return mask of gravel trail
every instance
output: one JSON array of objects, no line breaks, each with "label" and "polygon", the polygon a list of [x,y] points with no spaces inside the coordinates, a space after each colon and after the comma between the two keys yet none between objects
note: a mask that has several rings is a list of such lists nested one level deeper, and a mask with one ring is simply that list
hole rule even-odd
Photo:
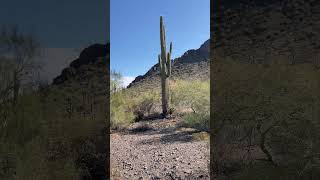
[{"label": "gravel trail", "polygon": [[179,126],[180,119],[176,118],[173,119],[158,119],[150,121],[143,121],[135,123],[125,132],[111,134],[111,165],[112,179],[128,179],[132,180],[139,179],[147,180],[151,179],[210,179],[208,167],[209,163],[209,141],[194,141],[191,134],[196,132],[194,129],[186,128]]}]

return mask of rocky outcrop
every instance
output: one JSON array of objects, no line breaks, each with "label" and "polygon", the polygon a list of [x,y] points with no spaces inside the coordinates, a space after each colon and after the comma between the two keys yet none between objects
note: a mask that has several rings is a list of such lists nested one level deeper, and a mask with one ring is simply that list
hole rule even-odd
[{"label": "rocky outcrop", "polygon": [[[86,74],[86,72],[84,72],[90,68],[96,68],[98,69],[102,67],[107,64],[107,58],[109,57],[110,53],[110,44],[103,45],[101,44],[94,44],[83,50],[78,58],[70,63],[69,67],[63,69],[61,75],[60,75],[53,80],[53,85],[58,85],[63,83],[68,80],[73,78],[80,77],[84,74]],[[88,67],[87,65],[93,65],[92,67]]]}]

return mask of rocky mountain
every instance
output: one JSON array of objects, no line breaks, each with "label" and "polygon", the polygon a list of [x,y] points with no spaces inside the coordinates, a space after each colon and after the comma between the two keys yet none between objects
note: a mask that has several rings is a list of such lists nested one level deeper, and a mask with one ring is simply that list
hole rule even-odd
[{"label": "rocky mountain", "polygon": [[69,66],[62,70],[62,73],[54,79],[52,84],[59,87],[68,86],[73,82],[79,86],[87,88],[92,87],[91,92],[97,95],[104,95],[108,94],[107,81],[109,71],[108,68],[108,64],[110,56],[110,44],[93,44],[82,51],[77,59],[71,62]]},{"label": "rocky mountain", "polygon": [[81,75],[84,71],[86,66],[90,65],[94,65],[98,66],[102,64],[106,64],[106,62],[101,59],[105,58],[110,55],[110,54],[109,50],[110,46],[109,44],[104,45],[100,44],[94,44],[85,49],[81,52],[79,57],[75,60],[71,62],[69,66],[62,70],[62,74],[55,78],[54,77],[53,83],[54,85],[58,85],[63,83],[69,79],[78,75],[82,76]]},{"label": "rocky mountain", "polygon": [[282,61],[290,63],[319,63],[320,35],[320,1],[314,0],[281,0],[277,1],[271,0],[244,0],[237,3],[231,0],[228,0],[220,3],[223,8],[215,10],[216,13],[211,17],[211,28],[215,30],[210,33],[213,41],[212,45],[213,59],[230,58],[234,60],[245,62],[256,63],[275,61]]},{"label": "rocky mountain", "polygon": [[[74,123],[72,126],[76,129],[78,122],[85,123],[87,122],[91,125],[81,126],[80,131],[84,131],[82,137],[77,139],[72,139],[72,145],[76,151],[72,151],[75,157],[74,163],[78,167],[85,167],[89,174],[83,175],[82,179],[105,179],[107,174],[105,167],[105,163],[109,161],[106,156],[109,141],[108,140],[107,132],[109,131],[106,122],[107,104],[109,104],[109,91],[107,82],[109,70],[110,54],[110,44],[93,44],[82,51],[77,59],[71,62],[69,66],[62,70],[62,74],[55,78],[50,88],[51,96],[52,101],[55,102],[56,106],[61,107],[63,114],[65,113],[64,105],[68,103],[68,107],[69,118],[62,119],[67,122]],[[71,119],[73,118],[77,119],[76,123]],[[55,152],[55,148],[51,151]],[[89,131],[84,130],[89,128]]]},{"label": "rocky mountain", "polygon": [[[180,57],[172,60],[172,79],[201,79],[199,80],[209,79],[209,58],[210,40],[206,40],[198,49],[193,49],[186,52]],[[160,86],[160,77],[159,64],[157,63],[148,70],[146,74],[136,77],[134,81],[129,84],[128,88],[136,87],[151,88]]]}]

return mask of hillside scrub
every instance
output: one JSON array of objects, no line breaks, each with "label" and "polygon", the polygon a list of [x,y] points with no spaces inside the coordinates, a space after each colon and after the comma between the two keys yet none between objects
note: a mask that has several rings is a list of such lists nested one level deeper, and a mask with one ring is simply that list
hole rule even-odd
[{"label": "hillside scrub", "polygon": [[[83,146],[85,143],[75,143],[80,139],[84,139],[92,136],[87,130],[95,124],[97,125],[97,122],[83,118],[79,118],[65,113],[66,107],[65,98],[70,97],[70,94],[77,95],[74,91],[68,95],[53,97],[56,92],[58,95],[61,90],[57,91],[49,90],[49,87],[41,88],[42,84],[38,82],[40,78],[37,73],[40,69],[41,65],[40,61],[36,60],[40,52],[38,41],[33,36],[22,33],[15,27],[9,28],[1,27],[0,44],[0,115],[0,179],[71,179],[79,179],[84,176],[83,169],[88,168],[87,164],[82,166],[76,161],[82,158],[83,154],[75,152],[71,147],[78,146]],[[78,100],[75,104],[80,104]]]},{"label": "hillside scrub", "polygon": [[[49,160],[46,154],[50,151],[46,143],[51,139],[48,135],[46,131],[61,131],[60,129],[48,128],[49,123],[45,118],[41,102],[40,101],[40,97],[36,95],[29,95],[27,96],[21,96],[18,104],[14,106],[7,104],[2,104],[1,110],[1,114],[4,125],[1,128],[1,137],[0,142],[1,160],[0,167],[1,165],[0,178],[9,179],[44,179],[56,177],[71,178],[79,176],[73,160],[57,160]],[[57,169],[53,166],[57,167],[62,164],[66,164],[70,168],[61,168]]]},{"label": "hillside scrub", "polygon": [[[80,69],[87,69],[78,76],[70,76],[71,68],[67,68],[62,71],[63,76],[55,79],[53,84],[44,83],[40,71],[43,64],[41,60],[41,46],[35,36],[21,32],[15,27],[0,27],[0,42],[0,179],[30,179],[39,180],[45,179],[49,180],[62,179],[105,179],[106,171],[105,166],[107,145],[106,99],[105,91],[109,90],[101,88],[106,84],[105,77],[99,79],[93,74],[102,74],[107,76],[104,58],[97,58],[94,65],[87,66],[83,65]],[[86,55],[91,50],[85,49],[80,56]],[[70,63],[79,65],[80,58]],[[97,66],[101,67],[101,71],[96,69]]]},{"label": "hillside scrub", "polygon": [[[207,131],[209,126],[209,116],[210,114],[209,109],[210,105],[209,96],[209,81],[187,81],[180,80],[172,82],[170,86],[171,98],[171,103],[170,108],[172,113],[179,113],[184,115],[184,124],[185,126]],[[125,89],[112,94],[110,103],[111,111],[111,129],[122,129],[126,127],[131,123],[145,118],[152,115],[160,113],[161,105],[160,89],[156,89],[153,91],[136,92],[133,88]]]},{"label": "hillside scrub", "polygon": [[0,140],[0,179],[80,179],[84,177],[94,177],[99,178],[103,176],[105,163],[105,131],[102,130],[105,125],[105,112],[100,107],[92,107],[93,104],[100,104],[99,99],[95,99],[88,94],[85,98],[81,91],[70,91],[64,88],[58,88],[51,87],[46,89],[35,91],[27,95],[21,95],[17,104],[13,104],[9,101],[0,104],[0,113],[2,126],[0,128],[1,135]]},{"label": "hillside scrub", "polygon": [[129,124],[142,119],[146,116],[150,115],[154,112],[154,108],[159,105],[160,101],[160,97],[159,93],[150,91],[139,94],[134,92],[129,89],[124,89],[111,94],[110,105],[111,129],[119,130],[123,129],[129,125]]},{"label": "hillside scrub", "polygon": [[[183,118],[184,120],[184,124],[188,127],[192,127],[200,130],[207,131],[209,130],[210,110],[210,85],[209,81],[201,81],[197,80],[191,81],[186,81],[178,80],[173,84],[172,89],[172,95],[171,99],[172,105],[175,109],[183,110],[187,110],[188,113],[185,114]],[[189,111],[192,110],[192,112]]]},{"label": "hillside scrub", "polygon": [[215,76],[213,80],[215,84],[214,94],[213,111],[215,115],[214,124],[214,146],[216,147],[214,159],[215,159],[215,172],[236,175],[245,179],[257,177],[267,177],[265,171],[258,171],[257,167],[268,169],[270,178],[277,176],[307,179],[320,173],[319,152],[320,145],[318,140],[320,137],[319,130],[320,124],[319,120],[320,106],[320,71],[311,64],[298,64],[294,65],[282,64],[254,64],[240,63],[227,60],[223,62],[217,61],[213,72]]}]

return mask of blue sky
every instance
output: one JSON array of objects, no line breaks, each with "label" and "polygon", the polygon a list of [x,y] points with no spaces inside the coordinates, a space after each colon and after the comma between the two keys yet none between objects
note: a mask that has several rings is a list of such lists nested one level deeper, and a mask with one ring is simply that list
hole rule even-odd
[{"label": "blue sky", "polygon": [[144,74],[151,67],[158,62],[157,57],[160,51],[160,14],[164,17],[166,32],[166,36],[167,44],[173,42],[173,53],[172,58],[180,57],[186,51],[190,49],[197,49],[203,43],[210,38],[210,0],[123,0],[111,0],[110,9],[110,32],[111,54],[111,69],[121,72],[123,76],[132,80],[132,77]]}]

